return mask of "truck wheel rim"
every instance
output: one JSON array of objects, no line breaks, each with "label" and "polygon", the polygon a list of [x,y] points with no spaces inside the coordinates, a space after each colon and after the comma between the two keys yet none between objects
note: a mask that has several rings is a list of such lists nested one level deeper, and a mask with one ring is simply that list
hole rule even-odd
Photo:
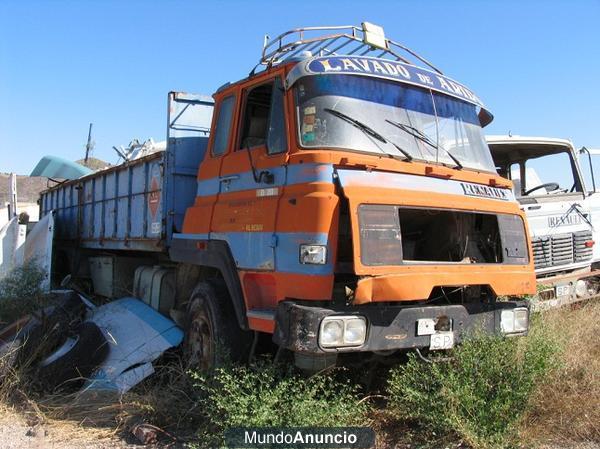
[{"label": "truck wheel rim", "polygon": [[189,356],[188,360],[191,367],[196,367],[202,370],[207,370],[212,367],[213,345],[213,336],[211,330],[211,324],[209,318],[204,310],[199,310],[194,314],[189,331]]}]

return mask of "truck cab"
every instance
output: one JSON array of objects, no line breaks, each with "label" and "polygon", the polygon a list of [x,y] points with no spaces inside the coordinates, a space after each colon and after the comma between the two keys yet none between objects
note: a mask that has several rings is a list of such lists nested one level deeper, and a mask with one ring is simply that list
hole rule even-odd
[{"label": "truck cab", "polygon": [[577,156],[572,143],[568,140],[554,138],[515,136],[488,136],[487,141],[499,174],[513,181],[514,194],[526,214],[530,229],[536,273],[543,290],[549,288],[554,298],[588,296],[589,285],[583,281],[576,283],[579,276],[589,276],[592,264],[595,245],[593,220],[591,211],[590,194],[586,189]]},{"label": "truck cab", "polygon": [[190,365],[210,368],[222,352],[242,361],[274,343],[278,353],[292,351],[296,365],[308,370],[323,369],[349,355],[369,357],[409,350],[447,350],[474,332],[522,336],[528,331],[528,303],[521,298],[536,291],[534,262],[525,215],[515,200],[512,181],[499,176],[482,131],[493,116],[473,92],[406,47],[385,37],[383,29],[365,22],[361,26],[298,28],[266,41],[257,65],[246,78],[221,86],[211,98],[181,93],[169,94],[166,149],[59,185],[41,194],[42,215],[56,210],[56,279],[68,273],[93,285],[93,293],[111,299],[129,290],[186,328],[185,349]]},{"label": "truck cab", "polygon": [[[512,183],[498,175],[481,128],[493,119],[479,98],[465,86],[443,75],[438,69],[410,50],[407,54],[426,68],[406,60],[402,46],[385,38],[381,28],[365,24],[347,29],[298,29],[281,35],[266,44],[259,65],[260,69],[241,81],[223,86],[214,94],[215,112],[206,155],[199,168],[197,197],[186,213],[182,233],[174,235],[169,257],[183,264],[216,266],[232,272],[226,279],[240,325],[252,331],[271,334],[276,345],[293,351],[299,366],[328,365],[340,354],[352,352],[386,352],[404,349],[448,349],[478,327],[492,333],[523,334],[527,329],[527,307],[515,298],[535,292],[533,261],[524,215],[514,198]],[[210,328],[203,306],[191,306],[198,313],[199,327]],[[200,304],[216,301],[203,295]]]}]

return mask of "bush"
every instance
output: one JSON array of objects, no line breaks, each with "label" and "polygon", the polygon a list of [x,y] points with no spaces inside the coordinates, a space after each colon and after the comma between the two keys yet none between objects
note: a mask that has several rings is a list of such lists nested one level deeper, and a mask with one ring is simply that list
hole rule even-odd
[{"label": "bush", "polygon": [[389,409],[395,416],[405,419],[415,420],[430,430],[457,435],[473,446],[485,448],[510,447],[516,442],[517,425],[527,409],[529,400],[536,387],[555,366],[554,357],[559,348],[556,342],[542,331],[525,338],[505,338],[493,336],[479,336],[468,339],[452,351],[450,360],[426,364],[412,354],[407,363],[392,370],[389,382]]},{"label": "bush", "polygon": [[283,427],[306,426],[346,426],[366,424],[369,406],[366,401],[360,400],[357,388],[348,382],[340,380],[333,374],[318,375],[308,378],[300,376],[290,368],[286,369],[269,362],[264,361],[254,365],[219,368],[210,376],[192,372],[193,385],[199,396],[198,408],[203,411],[207,425],[206,431],[213,435],[231,427],[242,426],[256,427],[263,426]]},{"label": "bush", "polygon": [[35,263],[28,263],[13,270],[4,278],[0,282],[0,327],[9,324],[22,316],[30,313],[38,309],[44,305],[44,297],[41,287],[45,275],[41,268]]}]

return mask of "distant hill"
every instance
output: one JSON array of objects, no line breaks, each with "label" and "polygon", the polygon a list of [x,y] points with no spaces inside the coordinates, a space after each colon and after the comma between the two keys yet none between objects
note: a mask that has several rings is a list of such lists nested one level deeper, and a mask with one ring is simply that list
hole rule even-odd
[{"label": "distant hill", "polygon": [[[17,178],[17,193],[19,202],[29,202],[33,203],[37,201],[40,192],[46,189],[48,179],[43,177],[33,177],[18,175]],[[0,173],[0,206],[4,206],[9,200],[9,174],[4,173]]]}]

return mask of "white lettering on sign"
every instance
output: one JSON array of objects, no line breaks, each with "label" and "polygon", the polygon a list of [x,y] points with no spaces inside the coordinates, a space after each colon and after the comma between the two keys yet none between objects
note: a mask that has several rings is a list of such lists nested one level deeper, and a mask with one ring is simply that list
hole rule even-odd
[{"label": "white lettering on sign", "polygon": [[437,76],[441,87],[445,90],[452,94],[458,95],[469,99],[475,102],[479,102],[479,99],[471,91],[456,83],[439,76]]},{"label": "white lettering on sign", "polygon": [[461,186],[465,195],[471,196],[484,197],[503,200],[509,200],[509,192],[507,189],[503,189],[482,185],[473,184],[461,182]]},{"label": "white lettering on sign", "polygon": [[[400,64],[396,64],[392,62],[385,62],[372,59],[356,58],[340,58],[339,61],[342,65],[332,66],[329,59],[318,60],[322,67],[324,72],[347,71],[361,72],[397,76],[401,76],[406,79],[410,79],[411,75],[405,67]],[[430,79],[429,84],[432,84]]]},{"label": "white lettering on sign", "polygon": [[433,85],[433,82],[429,76],[424,74],[418,73],[417,75],[420,81],[425,84]]},{"label": "white lettering on sign", "polygon": [[[463,99],[483,107],[482,103],[474,93],[461,84],[446,77],[416,66],[397,61],[366,57],[342,56],[331,56],[312,59],[303,69],[311,73],[360,74],[396,80],[425,87]],[[297,72],[296,77],[302,76],[302,69],[293,70]],[[287,81],[293,83],[295,78]]]}]

